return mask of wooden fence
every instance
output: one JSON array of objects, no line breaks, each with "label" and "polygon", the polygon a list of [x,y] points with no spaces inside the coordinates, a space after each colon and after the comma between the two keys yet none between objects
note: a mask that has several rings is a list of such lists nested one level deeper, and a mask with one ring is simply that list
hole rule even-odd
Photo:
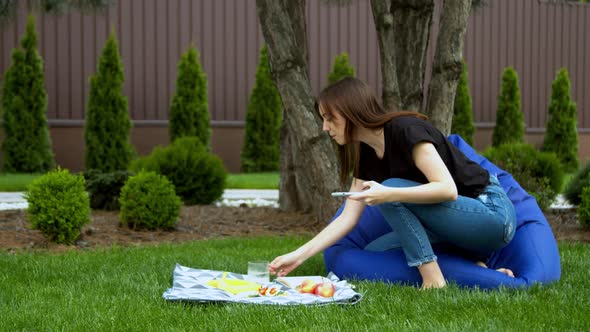
[{"label": "wooden fence", "polygon": [[[177,61],[192,43],[200,51],[200,60],[208,79],[209,108],[214,129],[214,147],[233,170],[239,165],[239,147],[235,140],[241,137],[249,95],[254,83],[259,51],[263,41],[258,24],[254,0],[119,0],[102,13],[92,15],[75,12],[60,16],[36,14],[40,52],[45,62],[46,85],[49,97],[48,116],[54,138],[54,149],[58,158],[67,159],[66,166],[79,169],[83,157],[83,144],[75,149],[60,146],[73,140],[65,138],[75,133],[80,139],[89,88],[88,77],[95,72],[99,55],[110,32],[114,31],[119,41],[125,74],[124,93],[128,97],[130,114],[136,128],[147,128],[135,138],[135,144],[143,144],[140,152],[147,152],[153,145],[165,143],[168,108],[174,91]],[[573,100],[577,103],[579,132],[590,132],[590,58],[590,4],[533,0],[490,0],[470,16],[464,51],[473,102],[474,119],[480,135],[488,135],[494,123],[501,75],[505,66],[513,66],[519,74],[522,104],[528,135],[535,135],[538,143],[547,119],[547,110],[552,83],[559,68],[566,67],[570,73]],[[307,14],[310,61],[309,71],[312,87],[316,92],[326,85],[334,56],[347,51],[358,76],[380,91],[381,85],[378,45],[369,0],[355,0],[347,7],[329,7],[318,0],[308,0]],[[25,30],[28,0],[19,1],[18,15],[15,20],[0,28],[0,81],[11,62],[11,51],[18,43]],[[147,142],[143,135],[154,135],[153,127],[159,127],[158,136]],[[479,148],[487,146],[489,138],[482,138],[478,143]],[[440,0],[436,0],[436,13],[440,12]],[[586,147],[582,155],[590,155],[590,149]],[[57,134],[56,128],[64,129]]]}]

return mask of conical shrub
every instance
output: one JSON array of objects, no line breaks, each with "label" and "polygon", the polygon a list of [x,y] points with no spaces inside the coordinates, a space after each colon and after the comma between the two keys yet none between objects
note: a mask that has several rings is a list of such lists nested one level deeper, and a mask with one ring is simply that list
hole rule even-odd
[{"label": "conical shrub", "polygon": [[205,146],[209,146],[211,132],[208,108],[207,88],[207,80],[199,62],[199,55],[197,49],[192,46],[182,56],[178,65],[178,73],[176,83],[176,91],[171,103],[169,119],[169,129],[170,141],[172,142],[181,137],[190,136],[198,137]]},{"label": "conical shrub", "polygon": [[267,53],[266,46],[263,46],[260,52],[258,68],[257,68],[255,85],[249,98],[247,111],[244,144],[241,155],[241,168],[243,172],[254,172],[277,171],[279,168],[280,150],[280,131],[282,108],[281,98],[271,77],[269,59]]},{"label": "conical shrub", "polygon": [[463,63],[463,68],[461,77],[458,84],[454,102],[454,112],[452,122],[451,132],[460,135],[469,145],[473,146],[473,136],[475,129],[473,122],[472,105],[472,100],[470,94],[468,82],[467,67],[465,63]]},{"label": "conical shrub", "polygon": [[3,163],[3,171],[8,172],[42,173],[52,169],[55,165],[48,128],[46,113],[47,109],[47,93],[45,88],[43,62],[37,50],[37,37],[34,18],[29,16],[25,33],[21,41],[21,49],[14,49],[12,55],[12,63],[5,75],[1,93],[2,125],[5,137],[2,143]]},{"label": "conical shrub", "polygon": [[548,111],[549,115],[548,117],[542,151],[555,152],[564,168],[567,172],[574,172],[579,168],[578,149],[577,116],[575,103],[572,100],[570,93],[570,82],[568,72],[564,67],[558,73],[552,85],[552,92]]},{"label": "conical shrub", "polygon": [[498,104],[495,127],[493,132],[492,145],[497,147],[503,144],[518,143],[524,142],[524,117],[520,108],[520,97],[518,76],[513,67],[508,67],[503,71],[501,90],[498,100]]},{"label": "conical shrub", "polygon": [[346,77],[355,77],[355,72],[354,68],[350,64],[348,54],[345,52],[339,55],[335,56],[333,65],[331,71],[328,76],[329,85],[330,84],[334,83]]},{"label": "conical shrub", "polygon": [[131,126],[131,121],[129,117],[127,100],[122,91],[124,79],[123,68],[115,36],[112,32],[106,43],[99,61],[97,73],[90,78],[90,91],[86,115],[85,134],[86,149],[85,154],[85,164],[87,170],[96,169],[106,173],[122,170],[126,170],[135,155],[134,149],[130,142],[129,137]]}]

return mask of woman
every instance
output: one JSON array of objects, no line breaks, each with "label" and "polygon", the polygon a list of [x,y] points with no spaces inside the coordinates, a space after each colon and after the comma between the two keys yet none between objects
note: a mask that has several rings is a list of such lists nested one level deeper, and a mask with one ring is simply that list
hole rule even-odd
[{"label": "woman", "polygon": [[[369,244],[365,250],[386,250],[398,247],[402,248],[409,266],[416,267],[421,275],[423,288],[438,288],[446,286],[446,282],[438,264],[431,243],[440,242],[453,245],[475,261],[484,261],[490,253],[508,244],[514,235],[516,223],[514,207],[496,178],[477,164],[465,157],[443,134],[427,121],[424,115],[413,112],[386,112],[379,104],[372,90],[363,82],[355,78],[346,78],[322,90],[315,107],[323,120],[323,128],[338,145],[341,168],[340,180],[344,183],[353,175],[350,191],[355,193],[347,198],[343,212],[330,224],[311,240],[293,252],[275,258],[269,265],[269,271],[280,276],[286,275],[310,257],[322,251],[343,237],[354,228],[366,204],[377,206],[394,231]],[[511,270],[501,269],[505,274],[512,275]]]}]

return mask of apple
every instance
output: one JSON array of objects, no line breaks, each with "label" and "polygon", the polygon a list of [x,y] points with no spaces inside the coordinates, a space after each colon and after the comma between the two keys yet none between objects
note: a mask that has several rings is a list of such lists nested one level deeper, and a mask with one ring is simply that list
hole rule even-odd
[{"label": "apple", "polygon": [[316,282],[310,279],[306,279],[296,288],[298,289],[300,293],[314,293],[315,287],[316,289],[317,284]]},{"label": "apple", "polygon": [[334,285],[330,282],[324,282],[319,284],[315,287],[315,288],[313,293],[322,297],[333,297],[334,293],[335,293],[335,289]]}]

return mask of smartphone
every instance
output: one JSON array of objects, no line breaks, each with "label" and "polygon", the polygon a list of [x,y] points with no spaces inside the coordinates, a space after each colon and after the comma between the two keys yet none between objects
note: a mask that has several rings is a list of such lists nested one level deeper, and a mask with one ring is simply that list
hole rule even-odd
[{"label": "smartphone", "polygon": [[334,197],[347,197],[351,195],[355,194],[355,192],[332,192],[331,196],[332,195]]}]

